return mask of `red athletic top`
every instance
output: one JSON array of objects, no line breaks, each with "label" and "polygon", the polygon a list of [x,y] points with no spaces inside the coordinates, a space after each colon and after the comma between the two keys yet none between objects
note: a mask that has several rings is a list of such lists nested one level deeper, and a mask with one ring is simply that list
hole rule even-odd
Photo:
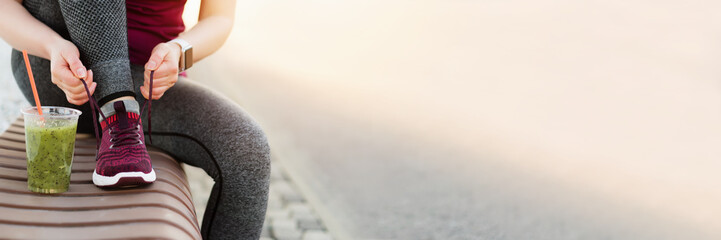
[{"label": "red athletic top", "polygon": [[128,41],[130,62],[134,64],[142,65],[146,64],[151,54],[152,50],[157,44],[171,40],[177,37],[185,28],[182,18],[184,7],[186,0],[126,0]]}]

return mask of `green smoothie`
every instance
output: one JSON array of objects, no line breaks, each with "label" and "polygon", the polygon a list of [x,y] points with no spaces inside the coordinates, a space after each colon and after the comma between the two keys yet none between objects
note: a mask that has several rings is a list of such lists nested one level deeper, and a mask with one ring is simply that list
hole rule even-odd
[{"label": "green smoothie", "polygon": [[26,126],[26,140],[28,184],[29,189],[34,192],[51,193],[60,193],[68,190],[70,178],[72,161],[73,157],[77,124],[67,124],[68,120],[52,119],[45,119],[45,127],[31,126]]}]

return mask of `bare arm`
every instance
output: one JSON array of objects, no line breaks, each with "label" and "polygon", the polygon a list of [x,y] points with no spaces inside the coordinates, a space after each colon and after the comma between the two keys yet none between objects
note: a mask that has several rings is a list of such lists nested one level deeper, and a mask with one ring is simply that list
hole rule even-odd
[{"label": "bare arm", "polygon": [[59,41],[65,40],[62,37],[50,28],[32,16],[22,5],[22,0],[0,0],[0,29],[0,37],[16,49],[26,49],[28,53],[37,56],[50,60],[51,45],[55,44]]},{"label": "bare arm", "polygon": [[89,100],[79,79],[84,78],[89,85],[91,94],[93,94],[97,85],[93,80],[93,76],[92,71],[87,71],[79,58],[79,52],[76,46],[71,42],[65,39],[49,27],[31,15],[22,5],[22,0],[0,0],[0,33],[0,37],[14,48],[21,50],[27,50],[29,54],[50,60],[51,66],[52,82],[58,86],[66,95],[68,102],[77,105],[81,105]]},{"label": "bare arm", "polygon": [[203,0],[201,3],[198,23],[191,29],[180,35],[181,38],[189,42],[193,47],[193,60],[196,62],[210,55],[221,47],[226,40],[232,30],[235,14],[235,0]]},{"label": "bare arm", "polygon": [[[193,45],[193,61],[196,62],[210,55],[219,49],[226,40],[232,30],[235,14],[235,0],[203,0],[201,4],[198,24],[191,29],[178,36]],[[142,95],[148,98],[149,78],[150,70],[155,70],[153,92],[153,99],[159,99],[165,91],[166,91],[176,83],[178,78],[178,66],[181,49],[178,44],[170,43],[161,43],[155,47],[148,62],[145,66],[145,81],[144,85],[140,90]]]}]

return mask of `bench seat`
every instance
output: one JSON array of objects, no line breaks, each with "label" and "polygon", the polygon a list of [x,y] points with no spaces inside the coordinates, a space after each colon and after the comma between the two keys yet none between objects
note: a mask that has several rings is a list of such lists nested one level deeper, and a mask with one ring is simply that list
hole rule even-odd
[{"label": "bench seat", "polygon": [[106,190],[93,186],[92,175],[95,165],[95,138],[77,138],[73,163],[70,188],[67,192],[59,194],[41,194],[28,191],[27,180],[24,129],[23,119],[21,117],[0,135],[0,238],[21,239],[201,239],[188,183],[184,172],[177,161],[159,150],[150,148],[149,151],[157,177],[156,182],[147,186],[122,189]]}]

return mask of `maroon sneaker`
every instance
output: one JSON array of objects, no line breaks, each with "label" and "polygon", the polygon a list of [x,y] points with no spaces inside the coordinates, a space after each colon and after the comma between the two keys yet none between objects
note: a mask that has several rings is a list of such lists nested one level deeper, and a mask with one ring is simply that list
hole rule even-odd
[{"label": "maroon sneaker", "polygon": [[93,183],[100,187],[117,187],[135,185],[142,185],[151,183],[155,181],[156,175],[152,167],[152,164],[145,145],[145,140],[140,117],[138,113],[126,111],[123,101],[117,101],[112,104],[116,113],[106,118],[101,122],[102,132],[102,139],[98,150],[96,166],[93,176]]}]

